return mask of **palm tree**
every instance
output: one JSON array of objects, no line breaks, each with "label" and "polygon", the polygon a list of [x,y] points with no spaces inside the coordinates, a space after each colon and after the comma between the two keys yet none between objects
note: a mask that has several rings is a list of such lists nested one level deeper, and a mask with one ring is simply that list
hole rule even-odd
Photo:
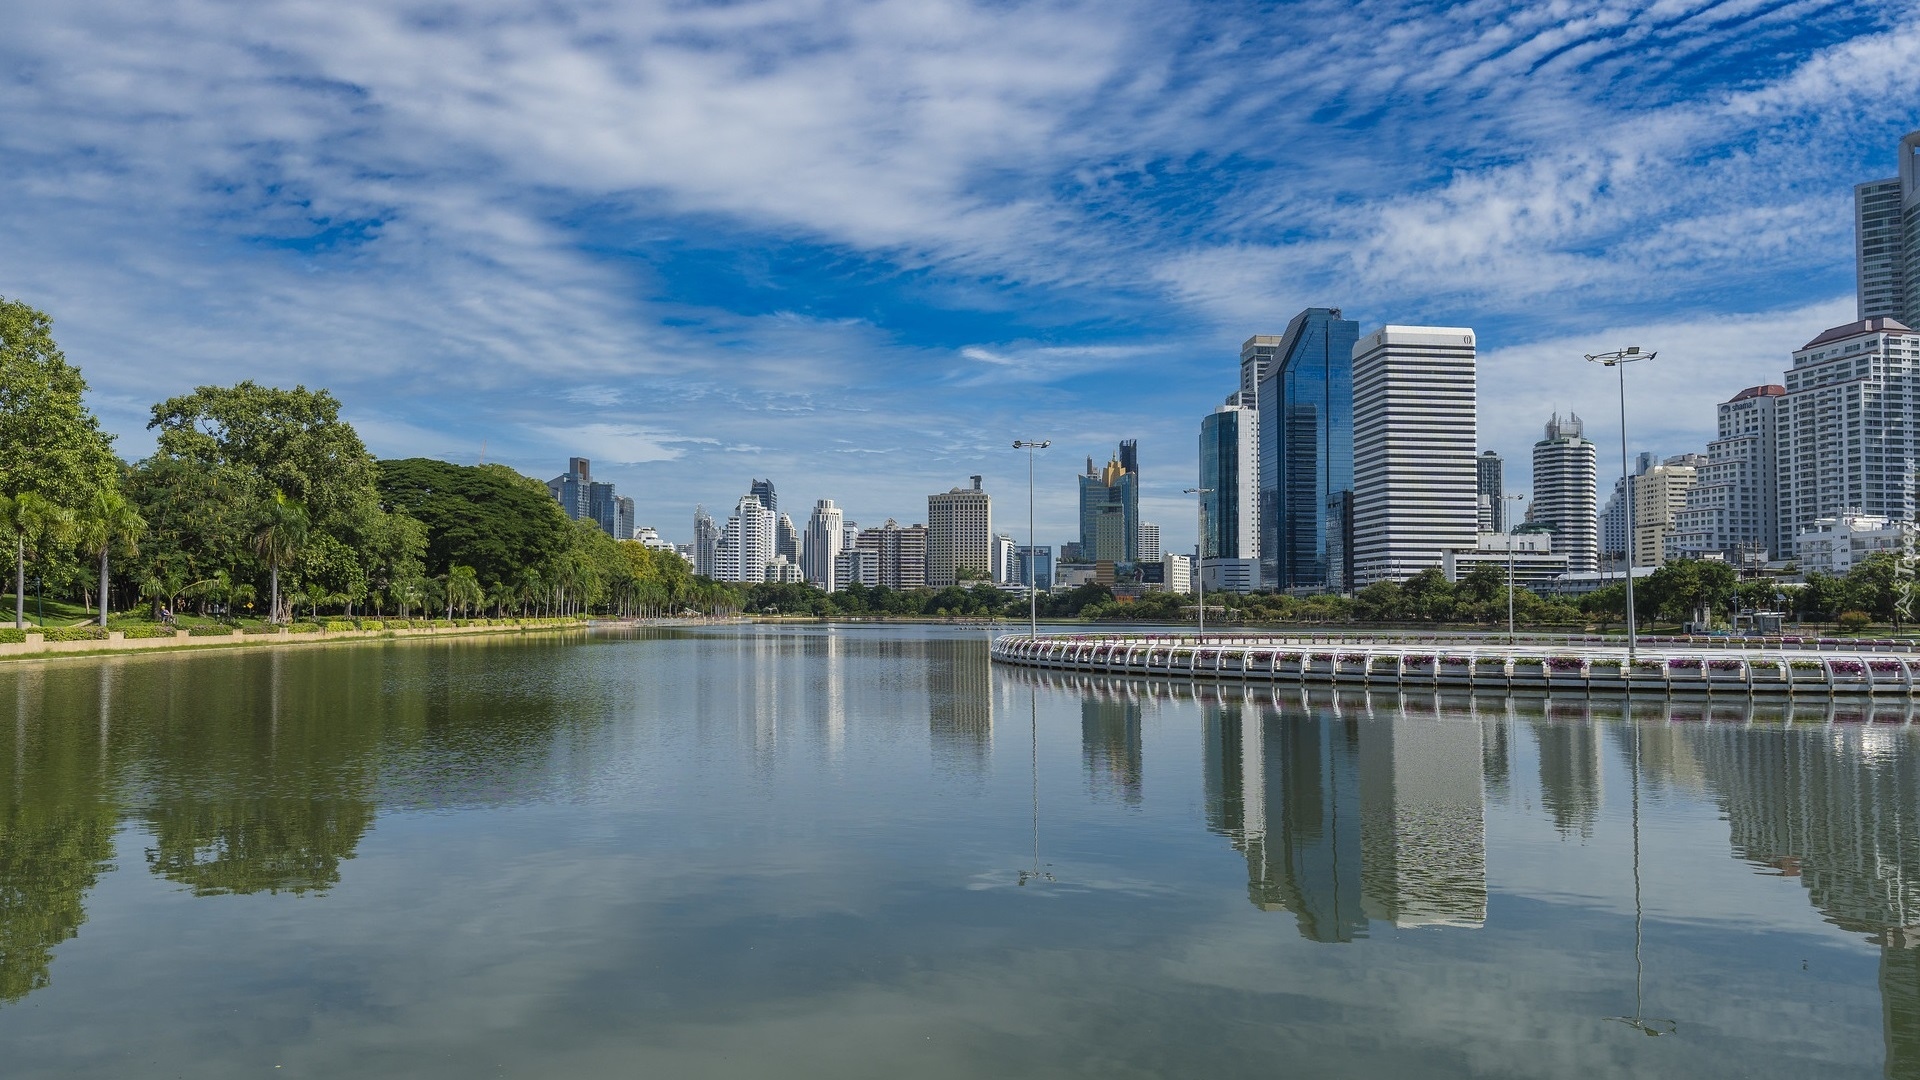
[{"label": "palm tree", "polygon": [[279,572],[282,566],[296,555],[306,539],[309,521],[305,507],[296,500],[289,499],[283,492],[276,492],[255,534],[254,543],[255,552],[270,563],[271,601],[269,622],[277,624],[280,620]]},{"label": "palm tree", "polygon": [[103,487],[97,490],[80,525],[81,541],[88,552],[98,556],[100,571],[100,596],[99,625],[104,628],[108,622],[110,589],[109,556],[116,547],[137,555],[137,542],[147,523],[117,489]]},{"label": "palm tree", "polygon": [[457,605],[465,617],[473,605],[484,603],[486,595],[479,582],[475,569],[469,566],[451,566],[446,576],[446,595],[449,620],[453,617],[453,609]]},{"label": "palm tree", "polygon": [[70,512],[34,492],[24,492],[10,497],[0,496],[0,519],[5,519],[0,531],[14,540],[16,549],[15,595],[16,599],[15,628],[25,628],[24,588],[26,563],[30,547],[36,554],[64,539],[71,529],[73,518]]}]

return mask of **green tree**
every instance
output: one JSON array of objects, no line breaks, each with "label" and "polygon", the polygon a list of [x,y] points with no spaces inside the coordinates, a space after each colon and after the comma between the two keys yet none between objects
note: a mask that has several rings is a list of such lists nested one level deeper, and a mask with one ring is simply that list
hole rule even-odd
[{"label": "green tree", "polygon": [[464,466],[423,458],[379,461],[377,483],[381,499],[389,508],[404,512],[425,525],[426,546],[422,561],[428,574],[443,576],[452,565],[472,566],[484,587],[512,581],[522,568],[538,565],[558,557],[574,545],[573,524],[543,484],[502,465]]},{"label": "green tree", "polygon": [[464,617],[475,606],[484,603],[486,594],[478,579],[476,571],[471,566],[452,566],[446,574],[446,600],[449,620],[453,617],[453,608],[458,607]]},{"label": "green tree", "polygon": [[96,490],[83,515],[79,528],[82,544],[87,553],[98,559],[100,589],[99,625],[105,627],[108,621],[111,595],[110,557],[114,551],[121,550],[137,554],[137,543],[147,524],[125,497],[116,488],[101,488]]},{"label": "green tree", "polygon": [[82,401],[87,386],[78,368],[69,364],[53,339],[51,318],[30,306],[0,297],[0,495],[36,494],[59,506],[77,510],[97,488],[113,486],[116,464],[108,437]]},{"label": "green tree", "polygon": [[280,569],[295,557],[307,538],[308,517],[304,506],[280,492],[275,492],[271,501],[267,503],[253,537],[254,551],[268,561],[271,580],[269,622],[281,622],[280,589]]},{"label": "green tree", "polygon": [[0,515],[5,521],[4,531],[14,541],[16,557],[15,590],[15,627],[22,628],[26,625],[24,599],[25,569],[30,557],[36,561],[49,551],[65,543],[71,534],[75,518],[69,510],[34,491],[26,491],[10,497],[0,496]]}]

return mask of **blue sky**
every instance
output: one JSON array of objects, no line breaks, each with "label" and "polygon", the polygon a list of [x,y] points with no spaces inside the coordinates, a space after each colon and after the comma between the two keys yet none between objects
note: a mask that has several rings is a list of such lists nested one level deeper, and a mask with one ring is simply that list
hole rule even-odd
[{"label": "blue sky", "polygon": [[544,479],[583,453],[669,538],[687,540],[695,502],[723,513],[756,476],[771,476],[796,520],[821,496],[863,523],[924,519],[924,496],[984,474],[1003,528],[1024,535],[1024,463],[1009,447],[1016,435],[1052,438],[1040,485],[1042,543],[1073,536],[1075,471],[1125,436],[1141,440],[1146,512],[1174,548],[1190,545],[1197,422],[1235,385],[1238,344],[1310,305],[1339,306],[1358,321],[1471,325],[1481,334],[1481,443],[1508,456],[1510,486],[1526,487],[1529,446],[1554,410],[1580,411],[1609,460],[1618,444],[1612,384],[1580,354],[1634,342],[1662,355],[1633,374],[1633,446],[1668,454],[1704,448],[1717,400],[1779,375],[1792,348],[1853,315],[1851,184],[1891,173],[1897,138],[1920,125],[1920,3],[1724,0],[1240,4],[761,0],[714,4],[161,0],[0,1],[0,293],[47,309],[125,455],[148,453],[147,409],[164,395],[243,378],[332,388],[376,455],[501,461]]}]

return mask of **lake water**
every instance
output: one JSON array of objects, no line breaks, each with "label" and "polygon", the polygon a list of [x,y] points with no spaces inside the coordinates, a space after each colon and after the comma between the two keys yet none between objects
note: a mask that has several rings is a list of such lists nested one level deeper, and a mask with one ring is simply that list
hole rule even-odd
[{"label": "lake water", "polygon": [[811,625],[341,646],[0,664],[0,1077],[1269,1077],[1920,1076],[1920,727],[1842,715],[1635,700],[1630,721],[1618,703],[1322,693],[1053,676],[989,666],[985,630]]}]

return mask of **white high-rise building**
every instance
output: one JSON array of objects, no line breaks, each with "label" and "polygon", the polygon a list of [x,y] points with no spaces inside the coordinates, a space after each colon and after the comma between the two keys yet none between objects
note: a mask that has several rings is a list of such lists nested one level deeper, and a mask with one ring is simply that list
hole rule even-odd
[{"label": "white high-rise building", "polygon": [[842,512],[831,499],[819,499],[816,503],[808,524],[802,549],[801,564],[805,580],[827,592],[836,592],[839,586],[835,575],[836,563],[844,542],[845,528]]},{"label": "white high-rise building", "polygon": [[1532,521],[1552,526],[1556,551],[1567,557],[1570,572],[1591,572],[1597,570],[1599,545],[1596,494],[1596,450],[1594,444],[1583,437],[1583,423],[1575,413],[1563,418],[1555,414],[1545,427],[1545,438],[1533,446],[1533,480]]},{"label": "white high-rise building", "polygon": [[714,546],[711,576],[715,581],[734,582],[742,581],[741,538],[741,523],[739,517],[730,517]]},{"label": "white high-rise building", "polygon": [[1716,554],[1738,563],[1779,554],[1785,546],[1778,534],[1776,408],[1785,394],[1785,386],[1771,384],[1747,388],[1718,406],[1718,437],[1708,445],[1707,462],[1701,469],[1684,508],[1676,517],[1672,548],[1676,554],[1693,557]]},{"label": "white high-rise building", "polygon": [[927,554],[926,561],[927,584],[936,588],[954,585],[963,580],[988,580],[991,573],[991,542],[992,538],[990,496],[982,489],[982,476],[970,477],[970,486],[928,496]]},{"label": "white high-rise building", "polygon": [[794,522],[785,512],[777,514],[775,538],[775,555],[784,557],[796,568],[800,566],[802,541]]},{"label": "white high-rise building", "polygon": [[1860,319],[1895,318],[1910,326],[1920,325],[1920,130],[1906,135],[1899,144],[1897,176],[1860,184],[1855,186],[1856,218],[1857,314]]},{"label": "white high-rise building", "polygon": [[[1617,477],[1613,481],[1612,494],[1599,516],[1601,545],[1600,551],[1603,561],[1622,564],[1627,556],[1627,507],[1625,499],[1627,480]],[[1651,452],[1641,452],[1634,459],[1632,476],[1642,475],[1656,464],[1656,455]]]},{"label": "white high-rise building", "polygon": [[1018,583],[1021,579],[1021,574],[1016,553],[1016,546],[1012,538],[1006,534],[998,534],[993,539],[991,546],[991,580],[996,584]]},{"label": "white high-rise building", "polygon": [[1139,526],[1138,549],[1138,561],[1143,564],[1151,563],[1160,561],[1161,554],[1159,526],[1155,523],[1141,522]]},{"label": "white high-rise building", "polygon": [[1204,558],[1260,558],[1260,455],[1258,439],[1258,413],[1245,392],[1239,392],[1203,419],[1199,441],[1199,480],[1202,524],[1201,551]]},{"label": "white high-rise building", "polygon": [[1283,343],[1283,337],[1275,335],[1254,335],[1243,343],[1240,356],[1240,382],[1239,399],[1230,403],[1243,405],[1250,409],[1255,407],[1259,385],[1266,376]]},{"label": "white high-rise building", "polygon": [[718,577],[716,558],[717,547],[722,537],[722,529],[702,506],[696,506],[694,521],[694,539],[692,543],[694,574],[714,580],[726,580]]},{"label": "white high-rise building", "polygon": [[750,583],[764,582],[767,567],[776,554],[776,516],[757,495],[750,494],[741,498],[728,522],[717,553],[716,580]]},{"label": "white high-rise building", "polygon": [[1813,526],[1818,519],[1861,513],[1900,521],[1914,521],[1916,469],[1920,455],[1920,334],[1891,318],[1872,318],[1827,330],[1793,353],[1792,366],[1785,376],[1785,394],[1776,404],[1778,507],[1782,542]]},{"label": "white high-rise building", "polygon": [[1473,547],[1477,536],[1476,336],[1471,328],[1388,325],[1356,342],[1353,352],[1354,458],[1353,537],[1354,584],[1357,589],[1377,581],[1402,581],[1426,568],[1440,568],[1446,550]]},{"label": "white high-rise building", "polygon": [[1686,506],[1689,491],[1697,481],[1699,468],[1706,465],[1705,455],[1685,454],[1672,457],[1634,478],[1631,488],[1633,497],[1633,565],[1637,567],[1659,567],[1675,554],[1672,544],[1677,518]]}]

